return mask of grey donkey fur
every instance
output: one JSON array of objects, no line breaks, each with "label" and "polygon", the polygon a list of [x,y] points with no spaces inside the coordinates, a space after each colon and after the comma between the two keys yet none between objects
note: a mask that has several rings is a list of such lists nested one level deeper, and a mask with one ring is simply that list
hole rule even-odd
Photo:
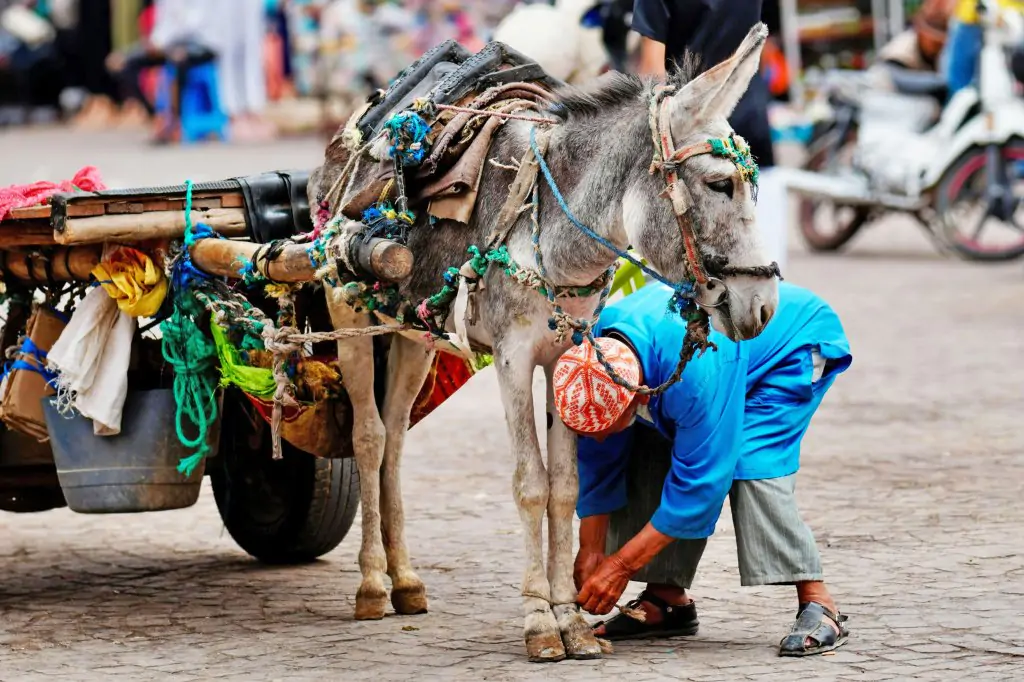
[{"label": "grey donkey fur", "polygon": [[[477,296],[478,323],[467,330],[474,343],[492,348],[515,466],[513,491],[524,528],[527,564],[522,588],[527,652],[532,661],[600,657],[601,649],[577,606],[573,575],[573,519],[578,489],[574,434],[563,425],[553,407],[551,381],[554,364],[569,343],[556,343],[547,323],[552,311],[544,298],[491,267]],[[660,175],[649,173],[653,150],[648,115],[653,83],[613,73],[589,90],[560,92],[551,111],[555,121],[546,160],[574,215],[622,249],[631,244],[659,273],[676,282],[686,277],[683,242]],[[338,341],[339,364],[354,411],[353,446],[360,475],[363,533],[359,562],[363,579],[356,598],[356,619],[383,618],[388,595],[384,574],[391,578],[391,601],[398,614],[420,613],[428,609],[424,585],[412,568],[405,545],[399,468],[411,405],[426,376],[435,351],[429,345],[395,334],[390,341],[384,409],[378,411],[373,392],[372,344],[368,337]],[[693,226],[704,255],[724,257],[735,266],[761,265],[765,260],[754,222],[752,189],[729,160],[705,155],[686,160],[680,176],[689,189],[698,223]],[[730,134],[727,118],[755,73],[767,29],[758,24],[731,59],[696,77],[685,69],[673,75],[680,89],[672,98],[672,135],[677,148]],[[408,243],[415,257],[415,272],[401,288],[414,303],[438,290],[444,269],[465,263],[469,245],[483,246],[508,193],[514,172],[486,163],[471,225],[444,222],[412,228]],[[565,216],[543,179],[539,178],[541,249],[550,281],[558,285],[587,285],[615,262],[615,254],[583,235]],[[708,305],[714,326],[736,340],[757,335],[778,303],[776,281],[735,275],[714,290],[698,286],[698,300]],[[495,136],[488,158],[504,162],[522,158],[528,146],[531,122],[508,121]],[[546,467],[534,423],[532,376],[538,365],[547,375],[547,408],[553,419],[548,431]],[[311,204],[336,181],[349,153],[335,140],[310,182]],[[506,243],[514,260],[525,267],[535,267],[528,211],[515,224]],[[374,320],[344,303],[337,290],[327,286],[327,303],[336,328],[370,326]],[[596,297],[565,300],[565,311],[581,317],[591,317],[598,301]],[[358,162],[342,198],[363,181],[372,163]],[[550,546],[545,567],[541,533],[547,515]]]}]

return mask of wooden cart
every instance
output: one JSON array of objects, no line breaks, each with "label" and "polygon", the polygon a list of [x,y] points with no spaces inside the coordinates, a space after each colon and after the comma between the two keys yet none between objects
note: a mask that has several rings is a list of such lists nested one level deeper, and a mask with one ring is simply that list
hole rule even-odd
[{"label": "wooden cart", "polygon": [[[229,532],[245,551],[266,562],[308,561],[327,553],[342,541],[352,524],[358,500],[358,476],[347,437],[330,458],[312,456],[285,442],[282,460],[271,459],[271,429],[239,390],[224,391],[218,450],[206,466],[219,512]],[[0,272],[9,293],[19,287],[24,291],[51,290],[65,282],[87,282],[101,257],[104,243],[130,243],[142,250],[162,250],[185,233],[185,186],[119,190],[55,196],[49,205],[15,210],[0,226]],[[196,244],[191,253],[195,265],[213,275],[238,278],[237,258],[249,259],[262,243],[311,230],[305,173],[276,172],[192,186],[192,223],[202,222],[229,239],[207,239]],[[15,512],[42,511],[66,505],[50,446],[7,428],[0,431],[0,509]],[[399,278],[412,266],[403,248],[379,239],[363,246],[359,255],[369,267],[382,269]],[[312,279],[312,268],[304,245],[289,246],[271,263],[267,275],[285,283]],[[330,330],[322,294],[310,292],[297,298],[297,306],[312,330]],[[29,308],[11,299],[3,339],[4,349],[16,344]],[[349,427],[347,400],[336,411],[341,428]],[[377,337],[377,363],[385,362],[387,339]],[[253,304],[271,311],[272,302],[252,299]],[[318,350],[334,355],[333,343]]]}]

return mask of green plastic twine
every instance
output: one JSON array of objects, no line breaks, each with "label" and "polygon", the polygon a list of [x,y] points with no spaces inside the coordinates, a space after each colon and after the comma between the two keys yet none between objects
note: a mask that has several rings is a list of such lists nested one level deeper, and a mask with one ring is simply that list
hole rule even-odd
[{"label": "green plastic twine", "polygon": [[[173,292],[173,311],[171,316],[161,324],[163,357],[174,371],[173,389],[176,406],[176,432],[179,440],[187,449],[197,448],[193,454],[180,460],[177,470],[187,477],[191,476],[210,449],[208,438],[210,428],[217,418],[217,405],[215,399],[217,350],[214,343],[206,336],[197,321],[205,317],[206,312],[190,290],[179,288]],[[185,203],[185,249],[193,240],[193,229],[191,219],[192,197],[192,181],[187,179]],[[184,431],[186,419],[198,433],[194,438],[189,438]]]}]

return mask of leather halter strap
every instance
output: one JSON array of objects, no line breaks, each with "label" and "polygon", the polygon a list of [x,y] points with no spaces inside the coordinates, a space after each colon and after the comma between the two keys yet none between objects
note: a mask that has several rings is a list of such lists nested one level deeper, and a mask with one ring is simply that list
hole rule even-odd
[{"label": "leather halter strap", "polygon": [[670,201],[683,239],[687,264],[690,274],[698,284],[705,285],[709,280],[697,244],[691,221],[684,218],[692,207],[692,200],[686,187],[680,183],[678,176],[678,166],[684,160],[699,153],[710,153],[711,149],[710,144],[704,143],[676,150],[671,136],[670,115],[670,90],[664,89],[657,93],[652,103],[651,123],[654,128],[653,133],[658,143],[657,151],[652,169],[660,168],[664,174],[667,186],[664,194]]},{"label": "leather halter strap", "polygon": [[[693,206],[692,198],[687,188],[679,179],[678,170],[683,163],[694,156],[716,153],[716,147],[710,140],[675,149],[671,134],[671,96],[674,92],[673,86],[663,86],[656,90],[651,105],[650,123],[656,149],[651,171],[661,170],[666,180],[666,190],[662,195],[670,200],[684,243],[686,261],[692,277],[698,284],[705,285],[711,278],[699,248],[692,222],[686,218]],[[777,264],[773,263],[769,266],[735,267],[712,263],[717,275],[744,274],[761,277],[781,276]],[[754,177],[756,182],[756,165]]]}]

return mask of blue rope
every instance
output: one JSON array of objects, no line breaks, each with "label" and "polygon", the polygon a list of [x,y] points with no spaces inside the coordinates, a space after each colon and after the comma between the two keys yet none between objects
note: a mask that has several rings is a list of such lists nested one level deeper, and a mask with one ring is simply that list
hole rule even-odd
[{"label": "blue rope", "polygon": [[20,369],[34,372],[40,374],[49,386],[56,388],[57,374],[47,369],[45,362],[47,352],[39,348],[30,337],[26,337],[18,352],[34,360],[35,364],[29,362],[24,359],[20,358],[6,364],[0,381],[6,378],[12,371]]},{"label": "blue rope", "polygon": [[172,268],[172,290],[177,293],[189,291],[195,281],[210,280],[212,276],[196,268],[191,259],[190,248],[201,239],[210,238],[223,238],[210,227],[204,223],[193,225],[191,217],[193,183],[190,179],[185,181],[186,191],[184,210],[186,223],[183,248],[182,252]]},{"label": "blue rope", "polygon": [[399,159],[402,166],[418,165],[424,159],[428,150],[426,138],[430,131],[430,127],[423,118],[413,111],[403,111],[395,114],[383,124],[388,133],[391,144],[389,148],[389,157]]},{"label": "blue rope", "polygon": [[693,300],[693,282],[674,283],[661,275],[614,244],[578,220],[571,211],[562,195],[536,142],[536,127],[532,127],[530,134],[530,145],[542,173],[547,183],[563,212],[572,224],[590,238],[614,253],[618,257],[626,260],[639,268],[647,275],[671,288],[675,293],[669,305],[675,309],[680,310],[686,307],[685,303]]}]

